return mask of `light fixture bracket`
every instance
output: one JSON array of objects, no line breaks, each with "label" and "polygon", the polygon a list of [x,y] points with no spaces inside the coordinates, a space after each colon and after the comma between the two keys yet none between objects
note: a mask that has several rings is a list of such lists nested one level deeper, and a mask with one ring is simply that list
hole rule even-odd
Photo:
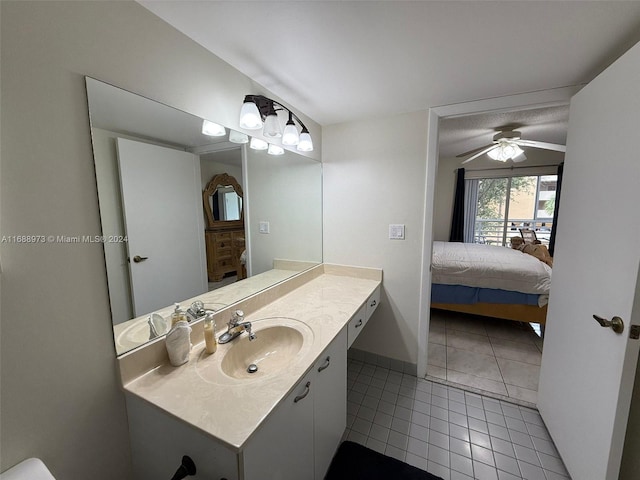
[{"label": "light fixture bracket", "polygon": [[[288,108],[279,102],[262,95],[245,95],[245,101],[253,101],[256,105],[264,122],[267,116],[273,112],[284,111],[288,113],[290,119],[291,115],[295,119],[302,129],[302,131],[308,131],[308,129],[296,114]],[[275,106],[281,107],[277,109]]]}]

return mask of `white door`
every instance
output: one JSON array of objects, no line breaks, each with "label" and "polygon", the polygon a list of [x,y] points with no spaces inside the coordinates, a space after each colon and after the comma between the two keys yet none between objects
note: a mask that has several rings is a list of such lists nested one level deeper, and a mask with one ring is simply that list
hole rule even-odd
[{"label": "white door", "polygon": [[204,242],[204,228],[199,159],[194,154],[119,138],[117,142],[125,228],[128,239],[128,251],[134,316],[140,316],[207,291],[206,276],[206,260]]},{"label": "white door", "polygon": [[[538,407],[573,480],[614,480],[618,476],[640,341],[630,339],[630,324],[640,324],[640,294],[638,287],[640,252],[640,161],[638,144],[640,124],[640,45],[639,43],[582,90],[571,101],[567,149],[559,212],[558,233],[538,398]],[[616,315],[624,320],[624,331],[619,335],[610,328],[603,328],[593,318],[594,314],[610,319]]]}]

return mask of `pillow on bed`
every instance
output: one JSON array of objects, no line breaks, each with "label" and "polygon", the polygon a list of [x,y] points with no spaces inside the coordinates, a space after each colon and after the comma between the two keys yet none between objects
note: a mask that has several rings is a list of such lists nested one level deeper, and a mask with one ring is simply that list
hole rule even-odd
[{"label": "pillow on bed", "polygon": [[537,258],[551,267],[553,266],[553,260],[546,246],[539,244],[525,244],[518,247],[518,250],[522,251],[523,253],[531,255]]}]

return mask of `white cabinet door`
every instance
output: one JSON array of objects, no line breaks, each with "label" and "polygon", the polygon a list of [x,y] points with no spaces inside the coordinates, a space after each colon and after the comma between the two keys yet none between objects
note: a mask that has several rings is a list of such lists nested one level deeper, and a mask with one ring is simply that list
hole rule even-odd
[{"label": "white cabinet door", "polygon": [[319,358],[314,367],[313,372],[315,376],[314,387],[314,432],[315,454],[315,480],[323,480],[346,427],[347,357],[347,328],[345,327],[342,331]]},{"label": "white cabinet door", "polygon": [[[538,408],[573,479],[617,479],[619,470],[639,349],[639,340],[629,338],[631,323],[640,323],[639,249],[637,244],[640,233],[638,206],[640,202],[640,163],[638,159],[638,126],[640,122],[640,44],[637,44],[571,99],[568,140],[559,210],[559,219],[546,332],[539,387]],[[593,318],[594,314],[611,319],[616,315],[624,320],[624,331],[619,335],[610,328],[602,328]]]},{"label": "white cabinet door", "polygon": [[314,457],[313,442],[314,397],[316,387],[313,378],[317,372],[313,368],[298,384],[294,389],[269,416],[251,439],[243,452],[244,480],[291,480],[312,479],[314,475],[313,470]]}]

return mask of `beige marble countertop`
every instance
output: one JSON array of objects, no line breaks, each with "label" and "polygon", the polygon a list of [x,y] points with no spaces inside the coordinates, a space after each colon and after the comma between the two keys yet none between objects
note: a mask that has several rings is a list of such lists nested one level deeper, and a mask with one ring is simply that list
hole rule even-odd
[{"label": "beige marble countertop", "polygon": [[[180,302],[183,309],[187,309],[193,301],[198,300],[202,301],[208,310],[218,311],[249,296],[287,279],[303,270],[314,266],[309,262],[276,261],[276,268],[267,271]],[[130,320],[114,325],[114,335],[117,355],[124,353],[149,341],[149,332],[148,319],[150,312]],[[172,304],[152,312],[163,316],[170,324],[170,317],[174,310],[174,305]]]},{"label": "beige marble countertop", "polygon": [[[322,273],[301,286],[246,316],[246,321],[251,321],[259,337],[261,320],[272,317],[288,317],[304,323],[312,332],[313,341],[301,350],[295,361],[279,372],[263,378],[231,382],[228,378],[218,383],[212,375],[202,375],[203,362],[219,362],[227,348],[234,344],[219,345],[218,350],[211,358],[204,354],[203,338],[192,337],[193,346],[188,364],[178,367],[163,364],[125,384],[125,391],[136,396],[201,431],[237,452],[241,451],[253,433],[270,413],[313,365],[320,355],[381,283],[381,270],[378,279],[372,279],[371,274],[359,275],[355,267],[346,272],[327,266]],[[224,330],[224,325],[218,325],[218,335]]]}]

